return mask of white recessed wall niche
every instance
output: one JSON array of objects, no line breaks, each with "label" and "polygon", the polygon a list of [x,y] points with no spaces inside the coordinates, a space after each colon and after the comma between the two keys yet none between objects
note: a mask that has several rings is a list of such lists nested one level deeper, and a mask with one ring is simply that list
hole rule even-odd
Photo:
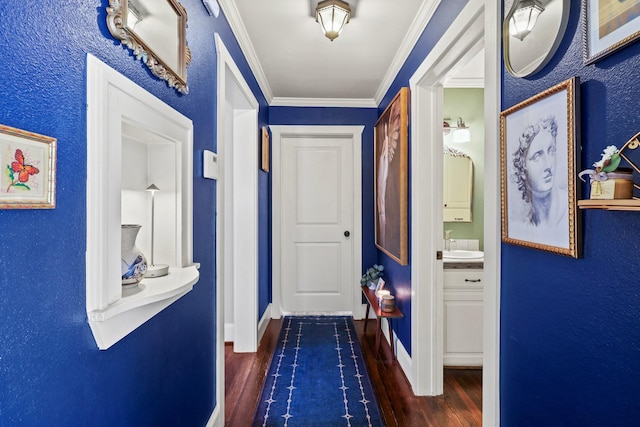
[{"label": "white recessed wall niche", "polygon": [[[93,56],[87,55],[87,212],[86,305],[88,321],[99,349],[108,348],[191,290],[200,277],[192,258],[192,178],[193,128],[192,121]],[[157,278],[146,278],[134,289],[123,289],[121,282],[121,224],[142,224],[136,243],[151,264],[151,193],[145,190],[150,184],[154,184],[161,190],[155,193],[154,244],[154,264],[169,264],[169,275]]]}]

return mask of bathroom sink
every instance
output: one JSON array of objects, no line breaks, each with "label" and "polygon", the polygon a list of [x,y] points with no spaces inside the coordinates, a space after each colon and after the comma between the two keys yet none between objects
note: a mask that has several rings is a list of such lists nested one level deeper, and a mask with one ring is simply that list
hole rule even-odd
[{"label": "bathroom sink", "polygon": [[448,251],[444,250],[443,253],[443,258],[445,259],[468,260],[472,260],[483,259],[484,255],[483,251],[465,250],[456,250]]}]

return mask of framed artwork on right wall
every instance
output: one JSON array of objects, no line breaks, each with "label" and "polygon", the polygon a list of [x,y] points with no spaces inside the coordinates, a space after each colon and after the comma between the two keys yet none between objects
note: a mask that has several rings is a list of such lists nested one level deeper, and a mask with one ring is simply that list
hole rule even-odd
[{"label": "framed artwork on right wall", "polygon": [[580,213],[577,208],[579,157],[577,153],[577,98],[578,78],[571,78],[532,97],[502,112],[500,116],[501,142],[501,180],[502,238],[504,242],[577,258],[581,256]]},{"label": "framed artwork on right wall", "polygon": [[583,57],[585,65],[593,63],[638,40],[640,36],[640,1],[606,0],[582,0]]}]

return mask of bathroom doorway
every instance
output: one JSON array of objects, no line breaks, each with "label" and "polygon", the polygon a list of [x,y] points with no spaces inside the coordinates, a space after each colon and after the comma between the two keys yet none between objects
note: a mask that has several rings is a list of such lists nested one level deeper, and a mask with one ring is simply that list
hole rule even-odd
[{"label": "bathroom doorway", "polygon": [[443,266],[443,363],[445,368],[469,368],[482,369],[483,361],[484,223],[484,62],[485,52],[483,48],[468,61],[459,63],[445,79],[443,85],[443,232],[444,239]]},{"label": "bathroom doorway", "polygon": [[411,182],[426,183],[418,188],[414,185],[411,190],[412,210],[412,259],[422,260],[411,264],[412,290],[412,346],[410,378],[413,390],[419,395],[440,395],[443,390],[443,334],[442,325],[443,313],[442,260],[437,257],[443,245],[441,238],[443,224],[442,203],[442,161],[443,83],[458,64],[467,62],[485,47],[485,89],[484,100],[485,124],[485,149],[484,248],[485,286],[484,290],[483,385],[483,422],[488,425],[496,425],[499,418],[499,278],[500,260],[499,135],[498,120],[500,93],[500,40],[499,3],[487,1],[468,3],[410,79],[412,120],[411,141],[438,141],[437,144],[412,144]]}]

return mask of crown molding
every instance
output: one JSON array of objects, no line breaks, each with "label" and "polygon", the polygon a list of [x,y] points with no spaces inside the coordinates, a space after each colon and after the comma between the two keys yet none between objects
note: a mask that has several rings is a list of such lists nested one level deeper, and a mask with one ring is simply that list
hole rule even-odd
[{"label": "crown molding", "polygon": [[465,77],[457,78],[459,77],[454,77],[445,81],[443,85],[444,88],[484,88],[485,81],[483,77]]},{"label": "crown molding", "polygon": [[273,107],[285,106],[288,107],[320,107],[365,108],[377,108],[378,105],[374,99],[342,98],[305,98],[283,97],[273,97],[269,105]]},{"label": "crown molding", "polygon": [[235,0],[217,0],[232,30],[249,65],[268,104],[270,104],[273,98],[272,91],[259,61],[257,55],[246,30],[234,1]]},{"label": "crown molding", "polygon": [[386,93],[433,15],[442,0],[425,0],[419,10],[383,79],[373,99],[322,99],[274,97],[271,89],[239,13],[234,0],[217,0],[231,28],[269,106],[335,107],[377,108]]},{"label": "crown molding", "polygon": [[409,28],[407,33],[384,77],[374,97],[375,104],[379,105],[388,90],[396,77],[402,66],[406,61],[408,57],[431,18],[442,0],[425,0],[421,6],[414,20]]}]

